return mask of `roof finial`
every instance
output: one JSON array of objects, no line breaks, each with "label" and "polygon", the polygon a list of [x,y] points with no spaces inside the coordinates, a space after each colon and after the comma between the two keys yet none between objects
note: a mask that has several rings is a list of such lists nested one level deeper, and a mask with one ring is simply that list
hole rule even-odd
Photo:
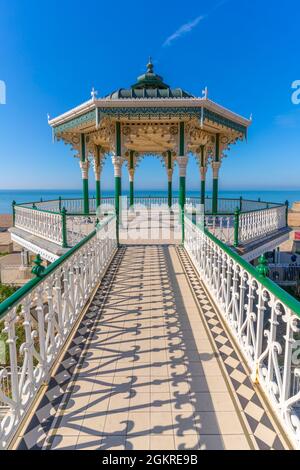
[{"label": "roof finial", "polygon": [[202,98],[207,99],[208,97],[208,87],[206,86],[202,91]]},{"label": "roof finial", "polygon": [[149,73],[153,73],[153,67],[152,58],[153,57],[149,56],[149,60],[147,66],[147,72]]},{"label": "roof finial", "polygon": [[95,100],[98,93],[94,88],[94,86],[91,91],[91,94],[92,100]]}]

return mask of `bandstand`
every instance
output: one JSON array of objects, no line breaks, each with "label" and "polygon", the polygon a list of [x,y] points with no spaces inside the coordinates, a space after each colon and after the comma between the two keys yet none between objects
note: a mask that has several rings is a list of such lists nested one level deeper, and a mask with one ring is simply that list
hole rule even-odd
[{"label": "bandstand", "polygon": [[206,90],[200,99],[179,88],[172,88],[164,82],[162,78],[154,72],[151,59],[148,64],[146,73],[138,77],[137,82],[129,88],[122,88],[101,99],[97,99],[96,92],[92,90],[92,99],[56,118],[49,121],[56,140],[62,140],[75,150],[82,171],[84,212],[89,213],[88,178],[90,162],[94,169],[96,184],[96,206],[100,204],[100,185],[101,173],[106,157],[111,155],[114,168],[115,183],[116,211],[118,215],[118,201],[121,194],[121,177],[123,165],[127,165],[130,184],[130,204],[134,204],[134,176],[138,161],[148,155],[155,155],[161,158],[166,171],[168,196],[168,205],[172,205],[172,177],[175,164],[179,166],[179,202],[182,209],[185,203],[187,162],[190,155],[194,155],[199,166],[201,203],[205,203],[205,188],[207,168],[210,164],[213,170],[212,213],[218,213],[218,183],[220,167],[226,151],[239,140],[245,139],[251,121],[242,117],[215,103],[208,98]]},{"label": "bandstand", "polygon": [[[300,371],[299,367],[300,303],[268,278],[268,265],[265,253],[274,249],[289,237],[287,218],[288,205],[259,200],[225,199],[218,196],[219,173],[224,156],[234,142],[245,140],[250,121],[209,100],[206,90],[200,99],[179,88],[170,88],[154,70],[150,59],[146,72],[129,88],[122,88],[99,100],[94,89],[90,100],[49,121],[55,139],[70,145],[80,165],[83,187],[83,198],[13,202],[12,239],[25,249],[38,255],[34,262],[33,279],[0,305],[0,324],[6,348],[0,367],[0,449],[161,449],[300,449]],[[134,221],[140,207],[163,209],[180,228],[179,240],[159,239],[153,245],[148,235],[132,242],[122,240],[122,168],[127,165],[131,192],[124,209]],[[142,198],[134,195],[134,177],[139,161],[150,155],[160,158],[166,170],[166,197]],[[199,196],[186,197],[186,175],[188,158],[195,157],[199,167]],[[115,182],[115,195],[112,199],[101,194],[101,172],[107,158],[112,158]],[[172,195],[172,180],[175,164],[179,170],[179,198]],[[89,196],[89,165],[95,170],[96,197]],[[212,198],[207,197],[205,189],[208,165],[212,167]],[[204,224],[199,224],[197,218],[199,207]]]}]

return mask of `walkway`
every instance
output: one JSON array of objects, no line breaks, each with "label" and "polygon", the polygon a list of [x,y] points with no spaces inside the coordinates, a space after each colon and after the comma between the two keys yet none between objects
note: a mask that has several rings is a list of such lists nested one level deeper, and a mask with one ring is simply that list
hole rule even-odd
[{"label": "walkway", "polygon": [[61,364],[55,372],[24,434],[15,445],[19,448],[70,449],[253,449],[288,448],[287,444],[266,409],[260,396],[249,380],[248,373],[218,317],[184,250],[173,245],[127,245],[120,249],[78,328]]}]

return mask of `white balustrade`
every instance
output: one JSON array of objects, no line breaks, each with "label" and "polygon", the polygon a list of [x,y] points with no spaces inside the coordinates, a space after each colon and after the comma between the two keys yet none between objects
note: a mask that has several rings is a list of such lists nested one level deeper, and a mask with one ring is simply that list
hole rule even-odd
[{"label": "white balustrade", "polygon": [[286,226],[286,206],[279,206],[273,208],[256,211],[241,213],[239,219],[239,240],[243,243],[253,241],[263,237],[279,230]]},{"label": "white balustrade", "polygon": [[4,322],[8,361],[0,371],[0,400],[1,410],[7,408],[6,413],[0,419],[0,448],[7,448],[11,439],[17,432],[27,411],[34,401],[42,384],[48,381],[53,367],[72,330],[73,326],[82,313],[94,290],[101,280],[117,248],[116,235],[116,221],[114,216],[110,216],[103,222],[101,226],[78,245],[47,268],[44,276],[32,280],[23,288],[23,294],[19,291],[0,305],[0,320]]},{"label": "white balustrade", "polygon": [[97,217],[94,215],[85,216],[67,215],[66,219],[67,223],[67,242],[70,247],[74,246],[78,243],[90,233],[94,230]]},{"label": "white balustrade", "polygon": [[300,303],[286,293],[270,280],[259,275],[257,270],[207,231],[202,230],[185,217],[185,247],[201,278],[218,308],[221,315],[231,330],[250,369],[252,378],[256,382],[260,384],[273,409],[277,415],[296,448],[300,448],[300,389],[299,385],[300,369]]},{"label": "white balustrade", "polygon": [[209,216],[205,216],[205,225],[209,231],[219,239],[225,243],[229,245],[233,245],[234,241],[234,216],[230,215],[226,216],[227,215]]},{"label": "white balustrade", "polygon": [[42,211],[36,209],[32,209],[25,207],[19,206],[15,206],[15,222],[14,226],[23,230],[47,240],[61,245],[63,241],[62,226],[62,218],[60,214]]}]

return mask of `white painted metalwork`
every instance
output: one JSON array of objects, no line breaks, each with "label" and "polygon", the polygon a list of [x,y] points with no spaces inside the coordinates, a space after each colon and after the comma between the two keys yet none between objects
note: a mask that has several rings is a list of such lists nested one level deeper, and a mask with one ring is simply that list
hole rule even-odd
[{"label": "white painted metalwork", "polygon": [[212,215],[206,215],[205,218],[205,225],[212,234],[225,243],[229,245],[233,245],[234,241],[234,216],[230,215],[229,216],[223,215],[214,216]]},{"label": "white painted metalwork", "polygon": [[245,213],[241,213],[239,219],[239,240],[244,243],[252,241],[270,234],[277,231],[286,226],[286,206],[273,207],[275,208],[254,211]]},{"label": "white painted metalwork", "polygon": [[288,434],[295,446],[300,448],[300,420],[299,411],[300,391],[295,378],[300,376],[300,304],[271,281],[261,276],[254,268],[212,235],[196,226],[189,218],[185,216],[185,247],[199,274],[224,319],[234,335],[239,346],[251,371],[252,379],[260,384]]},{"label": "white painted metalwork", "polygon": [[39,254],[42,258],[43,259],[48,261],[52,263],[53,262],[60,257],[58,255],[42,247],[41,246],[31,242],[20,236],[14,233],[11,233],[11,239],[19,245],[25,248],[29,251],[33,253]]},{"label": "white painted metalwork", "polygon": [[[0,422],[0,448],[7,448],[10,441],[17,431],[28,409],[33,402],[42,384],[49,380],[51,370],[69,336],[73,326],[82,313],[94,290],[102,278],[117,248],[116,235],[116,220],[114,216],[109,216],[98,229],[48,268],[44,276],[40,279],[33,279],[23,288],[24,294],[16,293],[0,305],[0,317],[5,325],[4,333],[8,336],[6,342],[8,349],[8,362],[0,371],[0,403],[10,408]],[[10,386],[6,386],[8,379]]]},{"label": "white painted metalwork", "polygon": [[69,215],[71,216],[67,216],[67,238],[68,246],[72,247],[78,243],[90,233],[94,230],[97,217],[95,215],[83,216]]},{"label": "white painted metalwork", "polygon": [[47,240],[61,245],[63,241],[62,228],[62,218],[60,214],[42,211],[35,209],[31,209],[26,207],[16,206],[15,209],[15,227],[24,230],[40,237]]}]

